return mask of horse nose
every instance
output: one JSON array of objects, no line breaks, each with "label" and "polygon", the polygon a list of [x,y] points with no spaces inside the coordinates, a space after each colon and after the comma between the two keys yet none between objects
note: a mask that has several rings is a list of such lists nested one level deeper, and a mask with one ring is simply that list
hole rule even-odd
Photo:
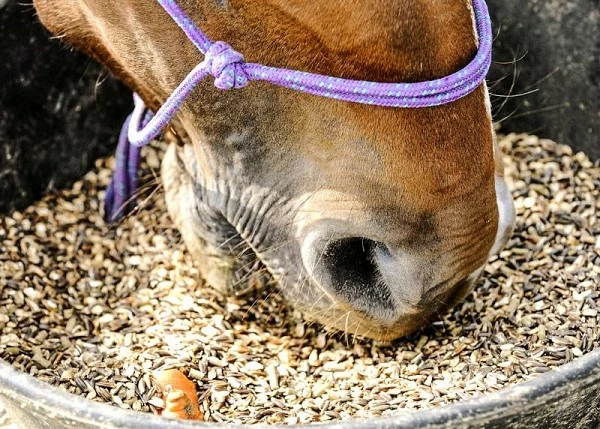
[{"label": "horse nose", "polygon": [[400,307],[410,303],[417,304],[421,301],[423,289],[419,284],[407,284],[406,280],[410,281],[412,276],[402,277],[404,261],[400,260],[384,243],[362,237],[345,237],[336,239],[316,239],[308,240],[303,249],[303,260],[308,273],[321,287],[324,293],[332,295],[335,301],[342,302],[354,309],[360,310],[367,314],[380,320],[392,320]]}]

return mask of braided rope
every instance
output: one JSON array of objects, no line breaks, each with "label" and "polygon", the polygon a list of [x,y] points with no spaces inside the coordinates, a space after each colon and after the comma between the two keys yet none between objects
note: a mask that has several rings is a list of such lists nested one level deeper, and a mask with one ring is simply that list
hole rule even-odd
[{"label": "braided rope", "polygon": [[472,0],[479,43],[477,54],[467,66],[452,74],[439,79],[413,83],[385,83],[347,79],[245,62],[243,55],[236,51],[228,44],[222,41],[213,42],[201,31],[175,0],[157,0],[195,46],[206,57],[186,77],[168,98],[162,107],[154,114],[148,111],[140,97],[134,93],[135,109],[125,123],[119,140],[115,172],[107,193],[105,203],[105,215],[108,221],[117,220],[130,209],[132,197],[137,189],[137,171],[140,161],[140,148],[158,136],[173,117],[199,82],[211,74],[215,79],[214,83],[217,88],[225,90],[244,87],[252,80],[263,81],[298,91],[343,101],[379,106],[405,108],[423,108],[449,104],[471,93],[483,83],[491,64],[493,36],[488,8],[484,0]]}]

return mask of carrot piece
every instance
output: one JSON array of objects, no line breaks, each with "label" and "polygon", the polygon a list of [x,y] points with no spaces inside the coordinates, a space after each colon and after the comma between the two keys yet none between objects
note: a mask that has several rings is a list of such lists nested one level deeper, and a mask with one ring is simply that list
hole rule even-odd
[{"label": "carrot piece", "polygon": [[153,377],[157,386],[162,392],[165,398],[165,408],[161,413],[164,417],[185,419],[192,420],[201,420],[205,417],[199,408],[198,401],[198,396],[195,384],[191,381],[180,371],[176,369],[171,369],[155,373]]}]

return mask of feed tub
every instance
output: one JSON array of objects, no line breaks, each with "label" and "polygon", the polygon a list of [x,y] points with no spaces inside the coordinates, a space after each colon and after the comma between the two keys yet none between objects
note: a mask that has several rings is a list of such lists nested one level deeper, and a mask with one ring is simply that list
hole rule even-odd
[{"label": "feed tub", "polygon": [[[327,424],[319,424],[317,427],[343,429],[374,428],[388,429],[395,428],[454,428],[536,428],[595,429],[600,427],[600,349],[557,369],[514,387],[452,405],[392,417]],[[15,370],[7,363],[0,361],[0,398],[14,420],[24,429],[101,429],[190,429],[208,427],[234,428],[241,426],[201,422],[192,422],[168,420],[157,416],[119,409],[108,405],[95,403],[91,401],[62,391]]]},{"label": "feed tub", "polygon": [[[384,418],[320,424],[319,427],[344,429],[359,428],[558,428],[600,428],[600,348],[557,369],[541,375],[530,381],[499,391],[451,405]],[[94,402],[58,389],[16,370],[9,364],[0,360],[0,402],[5,406],[13,421],[23,429],[64,429],[68,428],[87,429],[97,428],[112,429],[188,429],[210,427],[234,428],[239,426],[204,422],[191,422],[168,420],[149,414],[124,410],[111,406]],[[588,153],[597,153],[597,146],[590,140]],[[0,203],[12,203],[9,195],[3,194]],[[80,175],[79,171],[71,173],[73,177]],[[0,0],[0,8],[8,2]],[[108,135],[116,135],[117,130],[113,130]],[[86,129],[86,134],[94,131]]]},{"label": "feed tub", "polygon": [[[345,428],[371,427],[400,428],[441,428],[445,427],[464,428],[496,427],[501,428],[600,428],[600,348],[576,360],[561,366],[551,365],[556,368],[530,381],[493,393],[484,394],[473,400],[467,400],[447,406],[412,413],[404,408],[391,410],[396,416],[392,417],[365,419],[341,422],[324,424],[328,427]],[[5,403],[14,421],[24,429],[43,428],[54,428],[59,429],[72,427],[81,428],[165,428],[232,427],[237,426],[206,422],[196,423],[168,420],[157,417],[149,413],[133,412],[87,400],[82,397],[66,393],[16,370],[6,362],[0,362],[0,402]],[[536,139],[513,137],[508,136],[505,143],[514,142],[516,160],[528,161],[519,168],[524,171],[546,171],[538,165],[534,168],[536,156],[544,159],[545,150],[554,147],[548,142],[541,142]],[[38,324],[25,321],[18,316],[18,307],[12,308],[13,302],[23,301],[23,297],[18,300],[16,295],[4,294],[4,302],[0,297],[0,302],[8,306],[0,309],[0,315],[4,314],[4,320],[10,314],[13,328],[33,326]],[[0,346],[4,335],[6,345],[11,343],[11,348],[19,351],[20,340],[15,343],[14,337],[24,340],[23,346],[26,350],[29,346],[27,338],[36,338],[28,331],[11,330],[8,326],[6,330],[0,324]],[[578,287],[577,282],[596,285],[597,278],[584,281],[571,278],[562,294],[550,294],[560,301],[562,310],[556,308],[557,314],[566,314],[573,303],[563,293],[572,287],[575,295]],[[53,259],[50,254],[44,257],[42,262],[33,262],[36,268],[49,267],[64,273],[72,273],[77,270],[76,266],[70,265],[62,267],[60,259]],[[21,247],[9,244],[7,253],[2,255],[0,261],[6,261],[7,265],[5,272],[0,273],[0,282],[11,277],[10,263],[24,256],[13,249]],[[0,296],[3,288],[13,292],[24,291],[30,298],[35,290],[29,287],[32,283],[18,284],[18,273],[12,277],[16,282],[6,285],[0,284]],[[593,243],[588,250],[594,255],[590,261],[597,264],[597,242],[595,238],[598,230],[594,228],[585,241]],[[104,338],[114,338],[115,330],[109,327],[90,334],[101,343]],[[595,322],[592,329],[586,332],[586,340],[582,348],[589,352],[589,340],[595,343],[598,337]],[[25,225],[32,222],[25,214],[14,217],[12,225],[30,230]],[[571,151],[564,147],[559,152],[565,154],[567,160],[573,160],[574,165],[581,165],[582,156],[576,155],[571,157]],[[535,297],[544,296],[542,291],[529,288],[529,299],[521,298],[535,307]],[[85,191],[92,202],[97,196],[91,188],[92,177],[99,177],[93,173],[82,186],[89,184]],[[50,357],[44,358],[40,351],[37,356],[32,357],[45,369],[54,359]],[[597,190],[597,180],[600,176],[594,175],[590,177],[583,175],[587,184],[585,189],[593,188]],[[217,402],[207,407],[203,402],[204,412],[216,411],[220,412],[225,408],[222,403]],[[147,213],[158,212],[158,204],[154,210],[142,211],[137,219],[145,225],[151,225],[153,221],[143,218]],[[239,405],[249,396],[247,391],[231,397],[232,401]],[[45,210],[54,212],[58,219],[61,212],[59,204],[55,205],[49,204]],[[568,363],[573,356],[581,356],[582,350],[574,348],[570,353],[564,353]],[[400,389],[400,393],[393,394],[406,398],[415,392],[415,388],[410,387],[408,391]],[[204,376],[193,376],[200,381],[205,381],[201,389],[206,392],[207,383],[212,388],[211,378],[203,380]],[[520,287],[516,289],[510,287],[502,293],[510,293],[519,300]],[[447,344],[448,336],[440,332],[432,338],[439,337],[440,345]],[[193,329],[185,331],[185,338],[195,338],[202,343],[204,340],[194,337]],[[245,335],[243,331],[230,331],[231,336],[240,339]],[[497,316],[501,317],[512,314],[510,309],[506,309],[507,313],[502,312],[502,306],[494,310],[500,312]],[[507,362],[507,355],[495,354],[496,362]],[[498,295],[490,293],[488,297],[493,297],[492,302],[483,300],[490,309]],[[289,387],[294,396],[300,388],[292,381]],[[127,222],[121,225],[121,237],[127,237]],[[8,237],[13,240],[18,239],[18,235],[10,232],[14,227],[8,227]],[[596,318],[597,311],[587,307],[587,316]],[[514,189],[517,194],[523,193],[524,181]],[[413,339],[397,347],[411,349]],[[105,373],[99,376],[104,381],[111,381],[113,377]],[[546,317],[552,318],[554,313],[537,314],[538,319]],[[87,235],[102,234],[101,229],[87,231]],[[93,367],[93,363],[81,356],[81,362],[85,362],[87,367]],[[372,383],[379,384],[378,380],[372,379],[377,375],[371,375],[366,378]],[[62,375],[55,374],[46,380],[63,379]],[[557,246],[569,246],[571,242],[554,242]],[[531,367],[532,373],[539,373],[540,368],[535,365]],[[521,195],[517,201],[519,207],[525,204]],[[515,344],[509,340],[503,338],[502,342],[510,346]],[[360,369],[361,361],[357,360],[351,365]],[[77,217],[67,222],[78,226]],[[219,418],[210,414],[206,417],[219,422]],[[36,224],[44,224],[44,217],[39,217]],[[402,382],[397,378],[392,382],[396,387]],[[539,262],[538,253],[532,253],[534,260]],[[140,339],[141,348],[147,350],[143,339]],[[404,367],[408,365],[403,356],[400,361]],[[292,354],[296,345],[285,349]],[[205,290],[202,294],[193,296],[206,296],[211,293]],[[515,233],[522,235],[521,239],[525,240],[528,236],[521,232]],[[522,315],[516,315],[516,321],[526,318]],[[196,320],[195,326],[203,326],[201,320]],[[161,224],[165,220],[154,219],[154,223]],[[99,307],[98,300],[93,300],[94,308]],[[361,391],[368,391],[370,386],[364,385]],[[498,329],[505,333],[509,332],[500,325]],[[596,266],[592,265],[586,267],[593,272]],[[584,188],[574,183],[572,189]],[[588,160],[585,168],[591,168],[592,164]],[[454,332],[452,326],[448,324],[448,332]],[[541,151],[524,151],[531,148],[538,149]],[[517,174],[512,167],[507,171]],[[160,266],[160,260],[152,259],[156,263]],[[203,314],[201,309],[197,313],[198,317]],[[146,320],[140,315],[136,320]],[[568,323],[578,323],[575,318]],[[209,342],[203,343],[208,347],[213,343]],[[521,222],[520,230],[527,223]],[[540,369],[549,371],[549,366]],[[585,306],[580,313],[586,313]],[[438,346],[431,344],[435,349],[439,350]],[[226,379],[225,373],[219,379]],[[53,225],[49,220],[48,229]],[[58,249],[63,244],[56,243]],[[234,318],[235,311],[229,314]],[[469,364],[469,373],[473,370]],[[101,218],[96,211],[96,218]],[[482,292],[487,286],[482,285]],[[474,354],[469,359],[480,355]],[[571,269],[576,265],[574,260]],[[525,219],[527,215],[521,211]],[[103,398],[102,392],[97,393]],[[199,354],[194,350],[194,356]],[[196,367],[200,361],[195,361]],[[577,313],[579,307],[575,305]],[[455,321],[460,324],[461,319]],[[100,360],[106,362],[105,357]],[[255,363],[259,364],[258,357]],[[482,361],[479,357],[476,362]],[[134,408],[133,404],[127,404]],[[106,303],[107,308],[111,306]],[[60,202],[60,197],[56,197]],[[578,293],[583,296],[583,292]],[[8,339],[12,336],[13,340]]]}]

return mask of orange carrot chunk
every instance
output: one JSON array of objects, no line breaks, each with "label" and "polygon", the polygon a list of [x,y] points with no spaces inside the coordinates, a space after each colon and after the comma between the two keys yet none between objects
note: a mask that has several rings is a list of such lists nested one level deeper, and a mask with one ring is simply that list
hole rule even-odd
[{"label": "orange carrot chunk", "polygon": [[155,373],[153,377],[157,386],[163,393],[165,401],[165,408],[160,414],[165,417],[193,420],[201,420],[205,417],[199,408],[198,401],[198,396],[195,384],[191,381],[180,371],[176,369],[171,369]]}]

